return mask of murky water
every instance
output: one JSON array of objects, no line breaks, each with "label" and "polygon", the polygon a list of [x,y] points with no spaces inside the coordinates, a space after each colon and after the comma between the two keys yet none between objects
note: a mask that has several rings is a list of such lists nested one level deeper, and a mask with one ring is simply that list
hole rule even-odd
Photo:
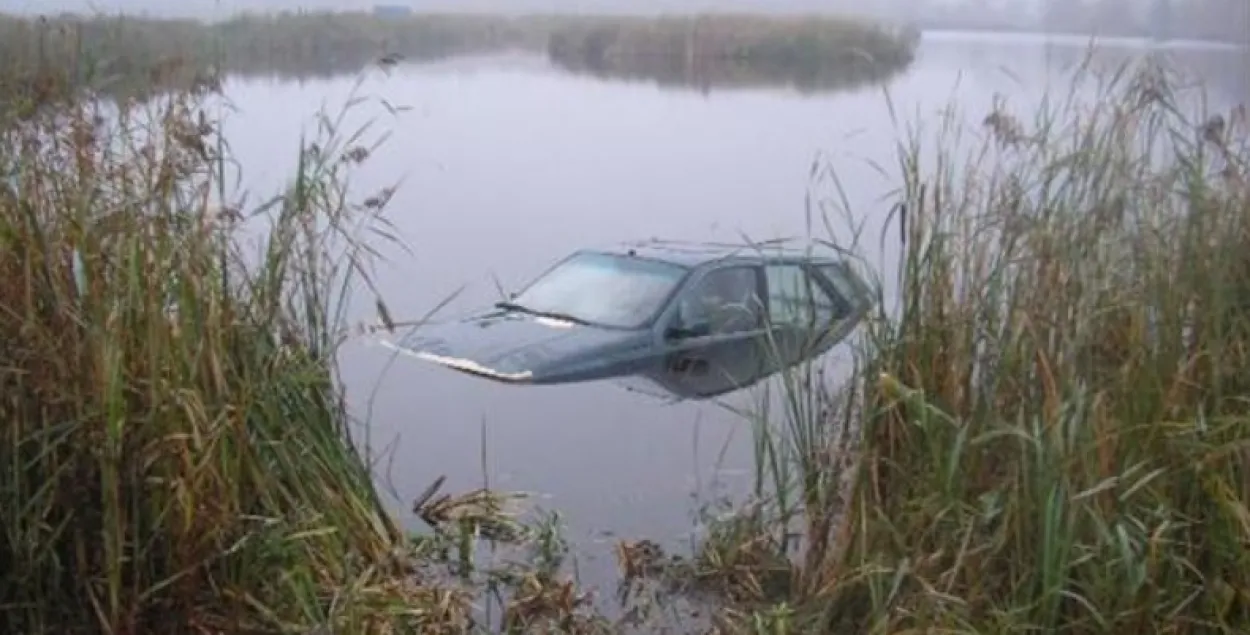
[{"label": "murky water", "polygon": [[[819,158],[836,170],[851,217],[863,225],[863,250],[886,272],[893,249],[880,240],[899,133],[886,102],[906,121],[937,122],[941,110],[955,103],[973,122],[983,118],[997,94],[1027,110],[1047,91],[1067,92],[1066,71],[1084,56],[1086,43],[947,35],[927,38],[912,69],[885,85],[813,94],[773,89],[697,90],[570,75],[532,58],[514,57],[462,60],[398,69],[354,87],[354,78],[300,82],[234,80],[227,91],[238,112],[229,118],[228,136],[246,171],[245,186],[269,193],[290,170],[301,131],[312,131],[313,114],[325,103],[335,110],[354,92],[412,108],[397,119],[367,104],[349,117],[349,128],[372,116],[391,137],[359,175],[357,187],[372,190],[403,178],[389,214],[415,253],[394,253],[377,278],[395,319],[417,318],[464,285],[444,316],[497,299],[495,282],[514,290],[562,255],[582,246],[653,237],[687,240],[763,239],[808,233],[807,195],[815,188],[837,220],[845,213],[831,183],[811,184],[811,165]],[[715,403],[667,403],[605,383],[540,388],[499,385],[404,359],[396,360],[383,348],[359,346],[347,351],[345,373],[357,412],[369,415],[372,445],[386,450],[385,476],[398,501],[408,501],[442,474],[450,492],[490,484],[542,494],[544,506],[563,512],[571,538],[582,545],[581,575],[593,585],[611,581],[611,552],[595,544],[606,532],[679,544],[691,529],[692,493],[718,478],[736,492],[750,486],[750,430],[740,419]],[[1206,78],[1213,106],[1225,106],[1248,95],[1245,57],[1220,51],[1175,53]],[[1142,51],[1131,41],[1103,52],[1103,64]],[[727,398],[738,406],[750,403],[751,394]]]}]

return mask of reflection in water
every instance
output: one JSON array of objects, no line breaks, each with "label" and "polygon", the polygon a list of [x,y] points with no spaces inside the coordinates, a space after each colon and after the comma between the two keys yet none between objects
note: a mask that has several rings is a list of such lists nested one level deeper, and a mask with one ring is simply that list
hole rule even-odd
[{"label": "reflection in water", "polygon": [[912,60],[917,34],[883,27],[869,21],[825,16],[785,20],[762,15],[670,17],[551,15],[515,16],[489,15],[424,15],[389,19],[358,12],[295,13],[247,15],[212,24],[122,16],[86,18],[69,15],[36,21],[0,15],[0,57],[10,61],[12,75],[28,83],[49,78],[76,87],[87,85],[113,95],[140,96],[169,88],[200,84],[219,75],[287,76],[310,80],[357,72],[375,62],[430,61],[453,57],[523,51],[549,56],[567,67],[631,73],[682,83],[755,82],[796,74],[799,84],[813,87],[859,80],[866,75],[884,75],[904,67]]},{"label": "reflection in water", "polygon": [[[544,64],[510,58],[507,63],[480,61],[404,66],[388,77],[372,74],[361,90],[413,108],[397,122],[381,121],[393,134],[353,185],[370,193],[406,177],[387,214],[414,252],[386,251],[390,263],[377,271],[376,282],[397,321],[421,316],[468,284],[439,317],[461,314],[499,299],[493,273],[505,289],[518,289],[545,270],[559,254],[639,236],[728,243],[834,232],[845,246],[861,235],[857,249],[891,298],[900,247],[883,197],[897,187],[896,129],[881,93],[871,90],[798,95],[779,91],[724,91],[707,96],[555,72]],[[581,555],[580,572],[591,587],[615,582],[612,558],[596,540],[606,528],[625,538],[651,538],[680,551],[691,528],[692,493],[705,500],[709,483],[718,480],[734,495],[750,490],[751,428],[727,408],[752,408],[760,397],[752,390],[708,402],[666,403],[603,383],[514,388],[389,355],[385,349],[360,345],[344,351],[344,380],[354,411],[369,419],[375,452],[399,510],[442,474],[451,492],[482,485],[542,493],[541,505],[562,511]],[[910,69],[891,80],[889,93],[901,119],[914,120],[926,156],[953,103],[973,123],[983,120],[996,95],[1006,93],[1025,118],[1049,90],[1090,99],[1095,90],[1061,69],[1083,58],[1085,47],[985,41],[926,41]],[[235,78],[226,89],[239,114],[226,119],[226,130],[249,188],[266,195],[286,181],[300,135],[321,103],[339,104],[354,96],[350,77],[293,84]],[[1207,73],[1212,108],[1228,108],[1240,80],[1228,54],[1175,51],[1172,55]],[[374,118],[367,110],[343,124],[348,131]],[[846,351],[836,346],[826,366],[835,373]],[[361,297],[360,319],[372,319],[372,297]],[[821,215],[830,218],[832,232],[819,227]],[[1105,51],[1108,60],[1134,51]],[[809,229],[808,193],[816,227]]]},{"label": "reflection in water", "polygon": [[[608,22],[608,26],[552,28],[548,44],[536,44],[534,36],[509,38],[476,49],[464,46],[438,46],[406,47],[402,55],[380,58],[385,64],[389,59],[421,64],[498,51],[510,51],[542,57],[561,70],[608,80],[651,81],[661,86],[695,89],[705,93],[713,89],[742,88],[791,88],[803,93],[852,89],[882,81],[904,70],[910,62],[919,34],[883,32],[868,44],[861,46],[854,41],[804,39],[801,33],[771,35],[753,49],[714,51],[706,39],[678,34],[653,43],[640,42],[618,55],[607,50],[622,38],[620,25]],[[303,80],[352,74],[380,60],[374,47],[340,48],[302,56],[267,55],[253,43],[250,54],[236,52],[224,70],[246,76],[269,76]],[[601,33],[612,33],[609,39],[598,37]],[[681,26],[697,33],[696,27]]]},{"label": "reflection in water", "polygon": [[[568,73],[593,77],[600,80],[652,82],[662,87],[699,90],[704,93],[717,89],[783,88],[805,93],[851,90],[879,83],[904,70],[902,66],[887,67],[859,58],[841,60],[807,59],[795,64],[765,59],[700,58],[643,54],[605,60],[535,53],[529,53],[536,59],[546,59],[555,67]],[[329,56],[314,62],[292,60],[263,67],[248,65],[225,69],[239,76],[302,81],[333,78],[354,74],[380,60],[374,55],[364,55],[359,57]],[[402,61],[412,64],[425,64],[453,60],[460,56],[431,54],[423,56],[405,56]]]},{"label": "reflection in water", "polygon": [[[855,90],[884,83],[911,71],[912,57],[875,61],[856,55],[813,55],[749,57],[697,55],[681,47],[678,53],[649,54],[642,51],[619,55],[595,54],[587,50],[529,45],[514,49],[511,64],[523,58],[572,74],[607,81],[649,82],[662,87],[694,90],[706,94],[715,89],[790,89],[802,94]],[[1250,49],[1220,48],[1180,48],[1164,45],[1148,48],[1132,41],[1107,41],[1076,37],[1035,38],[1029,45],[983,34],[968,34],[966,39],[953,38],[955,34],[925,34],[923,64],[955,64],[966,74],[973,72],[1001,74],[1022,82],[1036,71],[1067,78],[1082,68],[1090,75],[1108,76],[1149,56],[1161,59],[1188,79],[1204,83],[1210,91],[1250,101]],[[225,69],[239,76],[302,81],[334,78],[353,74],[379,60],[373,51],[361,50],[306,57],[269,58],[263,63],[241,63]],[[493,59],[428,47],[403,57],[404,66],[456,66],[459,59]],[[1061,92],[1069,89],[1069,78],[1050,85]],[[1032,49],[1029,55],[1019,56],[1021,45]]]},{"label": "reflection in water", "polygon": [[605,80],[651,81],[662,87],[690,88],[706,93],[713,89],[752,88],[791,88],[803,93],[853,89],[880,82],[902,69],[897,67],[887,69],[862,59],[840,60],[825,60],[809,58],[795,64],[761,60],[722,58],[703,58],[640,54],[626,57],[599,59],[557,56],[552,60],[557,67],[572,73],[588,75]]},{"label": "reflection in water", "polygon": [[553,33],[548,46],[548,55],[558,67],[603,78],[646,79],[664,86],[695,87],[705,92],[712,88],[749,87],[793,87],[806,92],[847,88],[878,80],[901,71],[912,62],[919,39],[918,31],[889,28],[866,23],[823,19],[763,20],[745,17],[708,15],[690,18],[598,21],[569,27]]},{"label": "reflection in water", "polygon": [[[880,83],[905,70],[905,64],[884,65],[861,57],[833,59],[815,57],[803,58],[794,62],[764,58],[742,58],[640,54],[609,58],[582,57],[564,54],[519,51],[547,61],[556,68],[572,74],[589,76],[600,80],[650,82],[666,88],[692,89],[705,93],[717,89],[782,88],[806,94],[818,92],[851,90]],[[291,60],[262,67],[247,65],[226,69],[241,76],[296,80],[327,79],[355,73],[378,60],[376,56],[363,55],[358,57],[330,56],[311,63],[307,60]],[[424,64],[453,60],[460,56],[430,54],[422,56],[405,56],[402,61],[412,64]]]}]

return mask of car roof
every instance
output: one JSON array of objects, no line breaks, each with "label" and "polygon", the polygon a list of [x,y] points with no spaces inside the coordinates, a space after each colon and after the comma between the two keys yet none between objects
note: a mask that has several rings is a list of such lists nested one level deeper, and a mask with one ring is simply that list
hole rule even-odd
[{"label": "car roof", "polygon": [[652,240],[640,242],[624,243],[592,251],[617,255],[625,255],[651,259],[693,268],[719,262],[809,262],[815,264],[836,264],[842,261],[840,257],[819,251],[829,251],[830,247],[813,244],[806,248],[786,247],[780,241],[752,244],[698,243]]}]

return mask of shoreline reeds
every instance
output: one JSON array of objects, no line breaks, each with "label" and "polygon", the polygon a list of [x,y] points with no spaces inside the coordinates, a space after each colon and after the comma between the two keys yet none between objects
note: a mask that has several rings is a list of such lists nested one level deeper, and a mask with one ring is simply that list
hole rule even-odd
[{"label": "shoreline reeds", "polygon": [[[903,177],[896,214],[900,255],[897,304],[886,300],[855,348],[855,374],[844,394],[761,427],[757,462],[765,475],[765,510],[733,521],[751,531],[708,541],[698,555],[707,577],[732,553],[763,564],[719,569],[734,588],[756,591],[735,599],[722,632],[761,633],[947,631],[951,632],[1236,633],[1250,628],[1250,515],[1250,356],[1250,259],[1250,132],[1245,108],[1193,116],[1167,67],[1148,61],[1105,79],[1093,102],[1051,99],[1031,120],[997,107],[975,130],[946,122],[932,139],[923,127],[900,143],[898,168]],[[781,400],[810,401],[802,369]],[[781,595],[767,593],[760,580],[776,579],[778,562],[785,571]],[[787,532],[801,536],[801,551],[787,550]]]},{"label": "shoreline reeds", "polygon": [[[905,630],[1236,633],[1250,625],[1250,317],[1250,135],[1245,108],[1195,120],[1186,116],[1166,71],[1148,66],[1111,78],[1094,104],[1059,103],[1026,121],[999,109],[981,122],[981,147],[957,152],[974,131],[949,129],[937,140],[903,139],[899,148],[900,295],[866,325],[848,392],[833,396],[807,366],[783,372],[783,424],[757,427],[759,505],[716,527],[685,571],[729,594],[718,628],[724,633],[896,632]],[[210,81],[142,103],[122,101],[107,122],[70,73],[32,84],[47,59],[11,74],[0,118],[0,326],[5,422],[0,449],[0,630],[7,632],[466,632],[476,625],[471,588],[425,572],[454,544],[468,554],[474,535],[497,520],[499,501],[486,491],[466,500],[436,499],[450,530],[435,541],[408,537],[379,502],[368,465],[356,447],[335,375],[346,291],[367,280],[368,247],[357,238],[361,222],[386,232],[381,205],[347,203],[344,179],[371,151],[337,128],[301,146],[299,166],[285,190],[256,212],[272,224],[259,263],[243,258],[233,230],[239,211],[223,205],[225,144],[197,104],[214,89]],[[550,562],[545,569],[491,573],[516,583],[507,618],[519,630],[531,619],[600,632],[572,584],[555,574],[562,546],[550,527],[537,532]]]},{"label": "shoreline reeds", "polygon": [[[362,246],[343,239],[347,226],[374,220],[377,210],[352,206],[336,197],[345,173],[363,156],[340,130],[302,146],[298,167],[286,189],[266,206],[271,230],[261,262],[247,262],[231,226],[242,221],[220,205],[224,186],[223,145],[200,103],[208,91],[178,93],[103,115],[97,102],[72,95],[0,115],[0,332],[6,343],[0,364],[4,390],[0,485],[0,630],[17,633],[278,632],[331,628],[338,632],[386,632],[400,624],[426,632],[456,632],[469,623],[467,598],[458,589],[431,583],[410,573],[420,556],[377,498],[369,467],[357,452],[335,374],[343,289],[364,273]],[[336,236],[343,248],[328,254],[323,242]],[[11,101],[48,99],[28,91]]]}]

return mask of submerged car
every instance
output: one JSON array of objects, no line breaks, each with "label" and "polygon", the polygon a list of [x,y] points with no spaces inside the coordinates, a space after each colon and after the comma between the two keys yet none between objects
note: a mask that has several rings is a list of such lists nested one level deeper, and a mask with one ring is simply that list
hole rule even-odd
[{"label": "submerged car", "polygon": [[522,384],[555,384],[640,376],[683,398],[707,398],[744,388],[780,370],[823,353],[849,335],[871,308],[873,298],[865,282],[839,257],[776,248],[692,246],[663,243],[647,243],[611,249],[577,251],[563,259],[509,299],[467,318],[419,329],[397,341],[384,343],[404,354],[492,380]]}]

